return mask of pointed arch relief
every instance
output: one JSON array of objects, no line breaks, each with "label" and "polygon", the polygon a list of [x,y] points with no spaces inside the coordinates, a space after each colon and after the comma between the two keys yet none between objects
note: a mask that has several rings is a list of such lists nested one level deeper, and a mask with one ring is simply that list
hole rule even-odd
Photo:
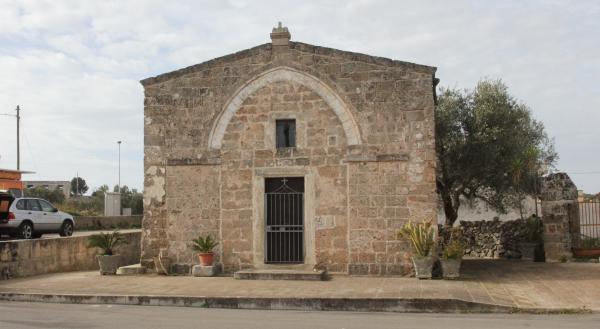
[{"label": "pointed arch relief", "polygon": [[298,83],[310,89],[320,96],[334,112],[340,121],[346,136],[348,145],[361,145],[361,138],[359,129],[350,110],[338,94],[327,85],[316,77],[289,67],[278,67],[259,74],[247,82],[237,90],[224,106],[211,131],[209,138],[209,149],[220,149],[228,124],[246,99],[248,97],[256,91],[271,83],[285,81]]}]

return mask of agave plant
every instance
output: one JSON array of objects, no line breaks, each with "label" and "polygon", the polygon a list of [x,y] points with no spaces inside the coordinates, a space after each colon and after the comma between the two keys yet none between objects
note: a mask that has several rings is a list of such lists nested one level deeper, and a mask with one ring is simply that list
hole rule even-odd
[{"label": "agave plant", "polygon": [[404,225],[398,233],[398,238],[404,238],[408,239],[411,243],[415,253],[419,256],[424,257],[429,256],[432,248],[434,244],[435,230],[431,222],[424,221],[421,223],[414,223],[410,221]]},{"label": "agave plant", "polygon": [[124,245],[128,243],[124,236],[117,231],[113,231],[112,233],[105,233],[95,234],[88,237],[88,248],[100,248],[102,251],[101,255],[113,255],[114,248],[120,245]]},{"label": "agave plant", "polygon": [[195,251],[202,253],[209,253],[218,245],[217,241],[213,239],[211,235],[208,235],[204,237],[200,235],[197,239],[193,239],[192,242],[192,246]]}]

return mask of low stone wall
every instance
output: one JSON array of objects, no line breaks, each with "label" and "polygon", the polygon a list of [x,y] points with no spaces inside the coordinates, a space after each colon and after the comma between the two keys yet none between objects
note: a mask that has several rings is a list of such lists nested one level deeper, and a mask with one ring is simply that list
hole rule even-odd
[{"label": "low stone wall", "polygon": [[[521,258],[521,253],[519,247],[519,243],[525,240],[526,235],[523,226],[523,220],[517,219],[518,220],[506,221],[493,220],[491,221],[460,221],[459,227],[461,232],[462,238],[466,246],[465,255],[468,256],[482,258]],[[440,234],[449,234],[440,228]],[[540,227],[540,235],[541,233],[541,225]]]},{"label": "low stone wall", "polygon": [[92,230],[115,229],[141,228],[142,219],[143,215],[133,215],[131,216],[82,216],[74,218],[76,223],[74,228],[77,230]]},{"label": "low stone wall", "polygon": [[[60,272],[91,270],[99,269],[96,257],[99,251],[95,248],[87,248],[88,236],[75,236],[66,238],[56,238],[25,240],[17,240],[0,242],[0,279],[6,279],[51,273]],[[139,263],[140,257],[140,231],[123,233],[129,244],[117,247],[117,253],[122,255],[123,265]]]}]

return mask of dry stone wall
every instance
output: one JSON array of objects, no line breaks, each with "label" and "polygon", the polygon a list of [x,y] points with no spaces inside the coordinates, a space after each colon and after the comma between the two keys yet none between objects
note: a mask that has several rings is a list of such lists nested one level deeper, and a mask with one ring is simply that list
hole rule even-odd
[{"label": "dry stone wall", "polygon": [[[516,258],[521,258],[520,243],[526,241],[527,234],[524,225],[523,220],[517,219],[518,220],[506,221],[493,220],[489,221],[460,221],[459,228],[462,239],[465,244],[465,255],[480,258],[492,258],[496,259],[503,258],[511,259]],[[449,237],[450,232],[444,230],[444,226],[440,225],[439,230],[441,236]],[[540,230],[538,234],[541,236],[542,232],[542,226],[540,226]]]}]

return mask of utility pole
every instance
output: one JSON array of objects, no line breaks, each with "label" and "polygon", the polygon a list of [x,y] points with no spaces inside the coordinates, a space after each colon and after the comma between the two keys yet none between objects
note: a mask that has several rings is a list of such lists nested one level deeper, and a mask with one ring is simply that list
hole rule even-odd
[{"label": "utility pole", "polygon": [[120,165],[121,141],[118,141],[118,191],[120,194],[120,176],[121,178],[120,171]]},{"label": "utility pole", "polygon": [[17,105],[16,109],[17,115],[16,114],[17,121],[16,119],[17,125],[17,170],[20,170],[20,109],[19,105]]},{"label": "utility pole", "polygon": [[118,144],[118,191],[117,191],[119,194],[119,216],[123,215],[122,214],[122,202],[120,188],[120,164],[121,145],[122,140],[121,142],[119,139]]}]

